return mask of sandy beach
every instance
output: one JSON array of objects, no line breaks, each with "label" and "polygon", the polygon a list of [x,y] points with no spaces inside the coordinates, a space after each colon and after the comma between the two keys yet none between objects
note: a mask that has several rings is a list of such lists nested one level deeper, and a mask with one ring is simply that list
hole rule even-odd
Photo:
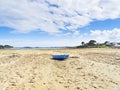
[{"label": "sandy beach", "polygon": [[[120,49],[101,48],[99,49],[92,48],[90,49],[62,49],[42,50],[0,50],[0,90],[120,90]],[[51,56],[54,54],[69,54],[70,56],[69,58],[63,61],[53,60]]]}]

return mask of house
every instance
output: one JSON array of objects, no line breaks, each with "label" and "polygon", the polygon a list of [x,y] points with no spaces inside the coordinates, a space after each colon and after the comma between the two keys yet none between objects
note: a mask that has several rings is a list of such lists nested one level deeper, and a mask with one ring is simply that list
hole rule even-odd
[{"label": "house", "polygon": [[111,46],[115,46],[115,42],[112,42],[108,41],[104,43],[106,44],[104,45]]},{"label": "house", "polygon": [[120,43],[115,43],[114,47],[115,46],[116,47],[120,47]]}]

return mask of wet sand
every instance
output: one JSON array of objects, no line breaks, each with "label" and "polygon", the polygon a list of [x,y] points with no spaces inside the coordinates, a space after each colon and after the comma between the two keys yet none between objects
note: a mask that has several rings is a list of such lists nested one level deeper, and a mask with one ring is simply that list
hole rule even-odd
[{"label": "wet sand", "polygon": [[[109,49],[111,48],[105,49],[102,48],[98,49],[64,49],[44,50],[0,50],[0,90],[120,90],[120,49]],[[63,61],[53,60],[51,56],[51,55],[55,54],[69,54],[70,56],[69,58]]]}]

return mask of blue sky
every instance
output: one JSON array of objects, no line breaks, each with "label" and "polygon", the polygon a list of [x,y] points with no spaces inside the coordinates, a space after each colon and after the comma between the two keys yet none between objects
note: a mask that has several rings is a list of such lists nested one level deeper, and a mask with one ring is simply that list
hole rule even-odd
[{"label": "blue sky", "polygon": [[15,46],[38,46],[42,47],[61,46],[73,46],[80,45],[82,41],[88,42],[89,40],[93,39],[99,42],[111,41],[114,42],[120,42],[120,9],[119,0],[67,0],[19,0],[21,1],[13,0],[0,0],[0,40],[1,44],[9,44]]}]

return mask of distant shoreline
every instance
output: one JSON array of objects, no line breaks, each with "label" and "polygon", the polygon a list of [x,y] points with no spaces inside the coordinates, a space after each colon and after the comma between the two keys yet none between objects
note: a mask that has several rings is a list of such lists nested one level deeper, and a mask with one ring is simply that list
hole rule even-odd
[{"label": "distant shoreline", "polygon": [[[75,47],[12,47],[14,48],[10,48],[0,49],[1,50],[45,50],[58,49],[85,49],[96,48],[100,48],[98,47],[84,47],[86,48],[80,47],[81,48]],[[120,47],[100,47],[103,48],[109,48],[120,49]]]},{"label": "distant shoreline", "polygon": [[52,49],[64,49],[69,47],[15,47],[10,49],[15,50],[40,50],[43,49],[41,50]]}]

